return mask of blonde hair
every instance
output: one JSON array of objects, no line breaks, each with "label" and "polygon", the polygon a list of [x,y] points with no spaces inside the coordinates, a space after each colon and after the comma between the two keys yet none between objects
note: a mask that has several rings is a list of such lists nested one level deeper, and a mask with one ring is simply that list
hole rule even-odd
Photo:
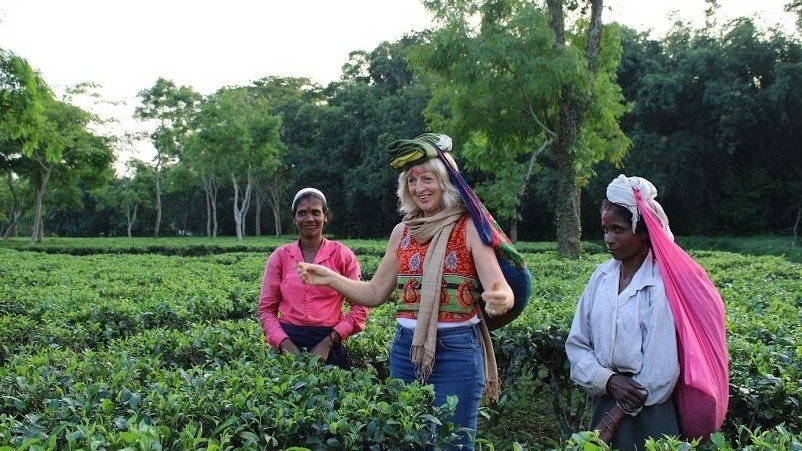
[{"label": "blonde hair", "polygon": [[[420,210],[415,203],[413,197],[408,189],[407,178],[409,170],[416,167],[423,171],[431,172],[436,175],[442,190],[441,204],[441,208],[446,209],[454,207],[461,204],[462,200],[458,189],[451,181],[444,163],[437,158],[434,158],[400,172],[398,179],[397,196],[399,200],[399,211],[402,215],[406,215],[410,213],[419,213]],[[446,158],[454,168],[458,171],[458,167],[452,156],[448,153],[444,153]]]}]

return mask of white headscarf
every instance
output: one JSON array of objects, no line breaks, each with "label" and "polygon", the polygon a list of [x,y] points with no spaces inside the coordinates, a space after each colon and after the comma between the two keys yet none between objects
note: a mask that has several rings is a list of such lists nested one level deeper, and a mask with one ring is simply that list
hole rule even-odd
[{"label": "white headscarf", "polygon": [[319,190],[311,187],[307,187],[300,190],[296,193],[292,202],[291,211],[295,211],[296,204],[299,199],[303,195],[310,192],[319,195],[322,200],[325,207],[326,202],[327,203],[325,195]]},{"label": "white headscarf", "polygon": [[632,230],[635,231],[637,223],[640,217],[634,193],[633,188],[639,191],[644,202],[651,207],[653,212],[660,223],[664,231],[672,242],[674,237],[670,229],[668,219],[661,205],[654,199],[657,195],[657,191],[654,185],[647,180],[641,177],[627,177],[621,174],[608,185],[606,192],[607,199],[611,202],[622,206],[628,209],[632,214]]}]

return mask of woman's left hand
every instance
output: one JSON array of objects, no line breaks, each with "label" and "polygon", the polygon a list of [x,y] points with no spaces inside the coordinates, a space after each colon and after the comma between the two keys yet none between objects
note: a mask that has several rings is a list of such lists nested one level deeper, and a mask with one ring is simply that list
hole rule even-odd
[{"label": "woman's left hand", "polygon": [[328,360],[329,353],[334,344],[332,339],[328,336],[327,336],[313,347],[310,352],[317,357],[324,363]]},{"label": "woman's left hand", "polygon": [[496,279],[493,283],[490,290],[485,290],[481,296],[485,303],[485,310],[489,315],[494,316],[502,315],[512,308],[514,299],[510,288],[500,281]]}]

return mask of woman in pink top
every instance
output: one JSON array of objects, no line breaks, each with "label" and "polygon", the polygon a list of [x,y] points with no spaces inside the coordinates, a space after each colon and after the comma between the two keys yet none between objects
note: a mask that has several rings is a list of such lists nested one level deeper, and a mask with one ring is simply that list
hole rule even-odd
[{"label": "woman in pink top", "polygon": [[327,363],[347,369],[351,367],[351,360],[342,342],[347,337],[364,329],[368,308],[351,303],[348,313],[344,314],[342,308],[345,297],[330,287],[305,285],[301,281],[295,266],[299,262],[315,263],[326,267],[348,278],[360,280],[360,267],[354,253],[343,244],[323,238],[323,227],[329,218],[325,195],[315,188],[304,188],[296,194],[292,204],[293,219],[300,235],[298,240],[278,248],[270,256],[266,265],[259,299],[258,314],[267,342],[281,352],[297,354],[302,350],[311,352]]}]

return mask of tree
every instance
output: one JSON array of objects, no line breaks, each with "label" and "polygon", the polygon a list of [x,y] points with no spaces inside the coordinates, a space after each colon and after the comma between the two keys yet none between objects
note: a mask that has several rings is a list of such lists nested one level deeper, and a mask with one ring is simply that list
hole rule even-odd
[{"label": "tree", "polygon": [[263,98],[270,107],[270,113],[281,118],[280,138],[285,148],[282,159],[283,162],[270,173],[260,172],[255,181],[257,212],[255,216],[257,237],[260,233],[261,225],[261,200],[267,200],[272,210],[275,236],[280,236],[282,232],[281,204],[291,181],[286,161],[288,157],[311,146],[319,130],[318,114],[321,108],[317,105],[324,99],[321,87],[305,77],[289,77],[267,76],[256,81],[248,88],[257,98]]},{"label": "tree", "polygon": [[281,152],[283,148],[279,133],[281,121],[278,117],[271,115],[266,101],[251,94],[246,88],[224,88],[215,93],[209,101],[203,105],[199,114],[199,136],[206,147],[219,153],[221,170],[230,178],[233,191],[233,213],[238,241],[244,239],[245,217],[250,206],[254,180],[254,171],[261,170],[269,173],[279,167]]},{"label": "tree", "polygon": [[65,147],[61,161],[54,166],[48,187],[46,216],[50,229],[57,234],[76,236],[96,235],[106,229],[100,225],[106,221],[95,215],[94,200],[90,190],[110,183],[114,176],[112,166],[114,154],[111,144],[113,137],[97,135],[87,130],[83,131],[73,145]]},{"label": "tree", "polygon": [[154,120],[158,123],[155,130],[150,136],[157,153],[154,159],[155,165],[155,202],[156,216],[154,228],[154,237],[159,236],[162,213],[162,205],[161,172],[164,167],[180,155],[182,138],[188,131],[188,122],[197,107],[201,97],[192,88],[185,86],[178,87],[171,81],[160,77],[150,89],[140,91],[139,95],[142,105],[136,108],[135,117],[141,120]]},{"label": "tree", "polygon": [[29,162],[25,165],[25,172],[32,182],[35,188],[34,218],[32,227],[31,244],[42,241],[44,232],[43,215],[43,204],[50,179],[54,171],[62,173],[80,169],[82,162],[93,160],[93,154],[103,154],[104,163],[107,168],[113,159],[110,150],[102,139],[87,130],[87,126],[93,116],[80,108],[70,104],[55,100],[48,103],[45,110],[46,121],[40,144],[24,155]]},{"label": "tree", "polygon": [[127,163],[128,170],[133,171],[133,175],[120,177],[101,187],[95,189],[91,192],[97,202],[97,207],[102,210],[110,210],[115,212],[124,212],[126,221],[126,233],[128,237],[132,237],[132,232],[140,206],[148,206],[152,197],[152,192],[154,174],[152,169],[144,162],[137,160],[132,160]]},{"label": "tree", "polygon": [[0,169],[3,173],[3,192],[1,204],[4,212],[0,215],[0,223],[5,222],[7,225],[3,227],[2,234],[5,241],[13,234],[16,236],[17,232],[17,225],[20,218],[25,212],[25,208],[22,200],[27,198],[28,186],[27,181],[19,178],[20,165],[23,159],[21,152],[21,144],[17,141],[0,141]]},{"label": "tree", "polygon": [[46,125],[45,109],[47,104],[53,100],[52,92],[45,82],[24,59],[10,52],[0,48],[0,142],[16,141],[20,144],[21,148],[4,147],[2,156],[7,157],[6,151],[10,151],[14,153],[30,153],[40,144]]},{"label": "tree", "polygon": [[353,53],[341,80],[327,86],[327,102],[314,112],[319,127],[317,139],[310,150],[293,155],[295,188],[308,187],[311,180],[326,193],[334,218],[327,230],[347,236],[386,236],[399,219],[396,199],[397,174],[389,169],[386,148],[391,141],[404,137],[413,137],[425,131],[423,111],[430,97],[428,86],[407,67],[407,54],[410,48],[421,41],[419,36],[406,36],[396,42],[383,42],[370,52]]},{"label": "tree", "polygon": [[[602,160],[619,161],[630,144],[616,121],[626,111],[620,89],[615,82],[615,69],[621,53],[616,28],[609,29],[602,47],[601,30],[601,1],[592,1],[590,26],[578,21],[575,32],[565,29],[562,2],[548,1],[548,12],[527,0],[465,0],[450,2],[429,1],[425,3],[443,25],[432,33],[429,43],[414,54],[412,60],[420,71],[433,76],[434,96],[427,110],[429,122],[435,129],[446,129],[456,137],[469,168],[486,173],[488,178],[477,189],[500,219],[511,220],[511,236],[517,237],[518,208],[533,175],[539,168],[538,159],[546,152],[553,154],[559,171],[557,212],[558,248],[561,253],[575,257],[579,251],[579,188],[590,178],[592,165]],[[585,57],[579,48],[585,46]]]},{"label": "tree", "polygon": [[[671,218],[673,229],[680,234],[743,235],[774,233],[791,234],[802,200],[802,154],[799,150],[802,126],[802,99],[794,93],[802,83],[802,47],[796,39],[790,39],[776,31],[761,33],[749,19],[737,19],[720,27],[708,25],[698,31],[680,23],[661,41],[654,41],[630,31],[624,33],[625,55],[621,78],[627,98],[635,107],[623,122],[634,143],[634,149],[624,161],[627,173],[642,175],[652,180],[660,190],[661,202]],[[592,193],[603,193],[604,187],[618,172],[612,168],[600,168],[606,176],[588,190]]]},{"label": "tree", "polygon": [[[10,198],[7,220],[9,224],[4,233],[4,239],[8,238],[12,232],[16,233],[18,221],[23,212],[20,194],[18,189],[20,169],[25,166],[24,159],[40,148],[48,129],[47,117],[45,113],[47,106],[54,101],[52,92],[47,85],[23,58],[0,48],[0,168],[4,173]],[[44,147],[47,159],[54,159],[60,156],[60,150],[56,142]]]},{"label": "tree", "polygon": [[[181,163],[187,166],[190,172],[200,179],[202,190],[203,188],[206,207],[206,237],[217,237],[218,233],[217,199],[219,186],[217,181],[219,177],[221,155],[209,146],[208,142],[201,138],[197,129],[202,126],[199,116],[193,118],[193,126],[194,130],[183,139],[183,148]],[[204,111],[203,101],[198,111]]]},{"label": "tree", "polygon": [[163,189],[166,201],[178,207],[168,210],[166,217],[170,219],[169,225],[173,231],[182,236],[192,235],[190,219],[194,220],[195,206],[199,204],[200,180],[189,165],[184,164],[182,160],[177,163],[167,167],[163,173]]}]

